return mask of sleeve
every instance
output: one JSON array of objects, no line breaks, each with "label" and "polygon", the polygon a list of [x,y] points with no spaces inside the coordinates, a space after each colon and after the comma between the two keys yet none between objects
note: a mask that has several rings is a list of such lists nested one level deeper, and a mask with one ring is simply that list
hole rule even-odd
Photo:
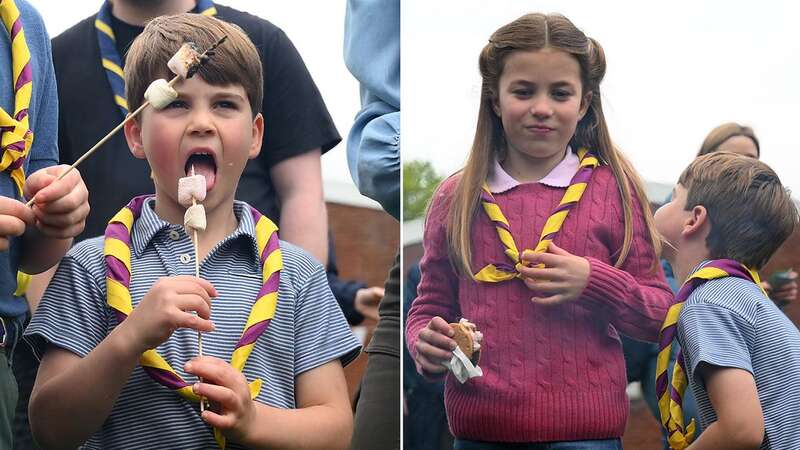
[{"label": "sleeve", "polygon": [[264,139],[259,159],[268,169],[284,160],[304,153],[319,147],[323,154],[341,141],[340,137],[326,106],[309,72],[296,48],[282,30],[271,32],[266,27],[262,30],[264,46],[262,59],[264,72],[264,91],[262,111],[265,121]]},{"label": "sleeve", "polygon": [[354,303],[358,290],[368,287],[365,283],[353,280],[342,280],[339,276],[338,268],[336,262],[335,246],[332,233],[329,229],[328,236],[328,263],[326,266],[326,276],[331,290],[349,325],[358,325],[364,320],[364,316],[355,309]]},{"label": "sleeve", "polygon": [[59,266],[25,332],[25,338],[31,345],[38,358],[42,357],[49,344],[57,346],[83,357],[92,351],[108,334],[110,313],[105,301],[104,287],[99,286],[88,270],[69,254],[61,260]]},{"label": "sleeve", "polygon": [[[672,302],[673,296],[651,243],[640,203],[632,193],[632,208],[633,238],[629,253],[622,266],[618,269],[611,264],[592,257],[586,257],[590,264],[590,273],[588,283],[584,290],[582,300],[587,308],[605,315],[616,329],[627,336],[654,343],[657,339],[661,325]],[[618,244],[618,249],[622,246],[624,227],[616,227]],[[618,194],[613,197],[620,199]]]},{"label": "sleeve", "polygon": [[416,343],[419,333],[433,317],[440,316],[450,323],[459,316],[458,297],[458,276],[454,271],[450,263],[446,231],[446,220],[449,204],[447,192],[454,183],[452,178],[445,181],[434,195],[425,224],[423,236],[423,256],[420,262],[420,279],[417,289],[417,297],[409,309],[406,321],[406,343],[412,358],[416,358]]},{"label": "sleeve", "polygon": [[38,42],[36,46],[39,50],[31,57],[38,57],[40,61],[33,67],[38,67],[40,72],[33,77],[39,82],[34,84],[36,108],[35,117],[31,117],[31,126],[34,132],[34,138],[29,157],[28,175],[42,169],[58,163],[58,100],[55,75],[52,59],[51,43],[41,18],[38,13],[34,16],[42,33],[37,33]]},{"label": "sleeve", "polygon": [[716,366],[743,369],[753,374],[752,362],[750,356],[748,335],[753,336],[755,332],[750,324],[742,317],[730,310],[721,306],[705,303],[687,304],[681,311],[678,326],[678,334],[689,377],[702,384],[703,380],[695,377],[696,369],[701,362]]},{"label": "sleeve", "polygon": [[344,367],[358,356],[361,345],[351,331],[341,310],[331,292],[322,265],[316,264],[314,270],[298,291],[296,302],[295,319],[295,376],[320,366],[339,357]]},{"label": "sleeve", "polygon": [[347,5],[344,52],[347,67],[360,84],[362,109],[358,113],[348,138],[347,157],[352,178],[362,194],[379,202],[386,211],[399,220],[400,208],[400,12],[399,1],[349,0]]}]

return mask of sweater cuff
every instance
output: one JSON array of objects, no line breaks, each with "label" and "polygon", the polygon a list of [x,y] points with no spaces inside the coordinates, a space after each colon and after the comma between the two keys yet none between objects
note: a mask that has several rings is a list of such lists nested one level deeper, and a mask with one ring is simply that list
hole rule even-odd
[{"label": "sweater cuff", "polygon": [[582,294],[582,298],[588,301],[592,309],[597,306],[607,308],[618,302],[624,302],[630,294],[629,287],[637,282],[627,273],[593,257],[586,257],[590,265],[590,272],[588,282]]}]

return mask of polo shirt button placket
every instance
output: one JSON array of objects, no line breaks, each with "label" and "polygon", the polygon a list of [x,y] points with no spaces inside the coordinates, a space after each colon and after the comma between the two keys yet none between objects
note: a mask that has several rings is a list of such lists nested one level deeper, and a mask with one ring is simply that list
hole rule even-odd
[{"label": "polo shirt button placket", "polygon": [[192,260],[191,256],[188,254],[181,254],[179,260],[184,264],[189,264]]},{"label": "polo shirt button placket", "polygon": [[169,237],[172,241],[176,241],[180,239],[180,233],[176,230],[171,230],[169,233]]}]

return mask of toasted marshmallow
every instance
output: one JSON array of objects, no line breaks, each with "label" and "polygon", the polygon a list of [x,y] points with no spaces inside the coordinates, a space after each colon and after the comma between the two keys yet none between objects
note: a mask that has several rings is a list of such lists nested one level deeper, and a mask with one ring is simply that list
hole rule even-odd
[{"label": "toasted marshmallow", "polygon": [[155,79],[148,87],[144,95],[145,99],[156,109],[162,109],[168,105],[178,97],[178,93],[171,87],[165,79]]},{"label": "toasted marshmallow", "polygon": [[185,79],[190,78],[194,73],[201,63],[201,56],[195,44],[190,42],[186,42],[179,49],[170,59],[167,64],[168,68],[175,74]]},{"label": "toasted marshmallow", "polygon": [[193,205],[193,199],[198,202],[202,202],[206,196],[206,178],[202,175],[194,175],[192,176],[183,177],[179,179],[178,194],[178,200],[181,205],[185,207],[189,207]]},{"label": "toasted marshmallow", "polygon": [[204,231],[207,224],[205,211],[202,204],[197,204],[189,207],[186,211],[184,217],[184,226],[188,235],[191,230]]}]

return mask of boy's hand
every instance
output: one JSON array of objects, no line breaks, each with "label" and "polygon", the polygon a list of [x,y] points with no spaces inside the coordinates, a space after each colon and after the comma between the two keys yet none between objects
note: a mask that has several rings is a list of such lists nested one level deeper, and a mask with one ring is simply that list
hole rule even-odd
[{"label": "boy's hand", "polygon": [[[524,282],[529,289],[536,291],[537,295],[530,300],[539,304],[556,304],[577,299],[587,286],[590,272],[590,265],[587,259],[572,254],[562,249],[551,242],[546,253],[535,253],[531,251],[524,251],[521,258],[526,266],[519,269]],[[545,264],[544,268],[531,267],[541,263]]]},{"label": "boy's hand", "polygon": [[128,318],[122,322],[121,326],[129,327],[134,337],[134,344],[143,352],[148,349],[154,348],[168,339],[177,328],[189,328],[203,332],[209,332],[214,330],[214,326],[210,319],[211,299],[218,295],[216,290],[208,281],[192,276],[161,277],[150,289]]},{"label": "boy's hand", "polygon": [[228,363],[218,358],[207,356],[193,358],[185,365],[185,370],[205,380],[192,386],[193,391],[200,396],[208,398],[212,403],[212,410],[205,410],[202,414],[202,419],[212,426],[220,429],[226,437],[237,442],[242,442],[256,417],[256,410],[255,403],[251,398],[248,384],[244,375],[235,369]]},{"label": "boy's hand", "polygon": [[23,190],[25,197],[34,199],[33,212],[36,218],[36,225],[43,235],[52,238],[63,239],[75,237],[83,231],[85,224],[85,220],[89,213],[88,192],[79,172],[75,168],[61,180],[56,179],[70,167],[66,165],[58,165],[39,170],[29,176],[26,181]]},{"label": "boy's hand", "polygon": [[420,331],[416,345],[417,354],[415,359],[417,364],[418,371],[424,376],[430,378],[438,378],[448,370],[443,364],[451,360],[453,351],[455,350],[457,344],[452,338],[454,332],[446,321],[442,318],[437,316],[430,320],[427,326]]},{"label": "boy's hand", "polygon": [[23,203],[11,198],[0,196],[0,251],[4,251],[8,250],[10,237],[15,236],[21,236],[25,231],[27,226],[35,223],[35,216],[32,210]]}]

